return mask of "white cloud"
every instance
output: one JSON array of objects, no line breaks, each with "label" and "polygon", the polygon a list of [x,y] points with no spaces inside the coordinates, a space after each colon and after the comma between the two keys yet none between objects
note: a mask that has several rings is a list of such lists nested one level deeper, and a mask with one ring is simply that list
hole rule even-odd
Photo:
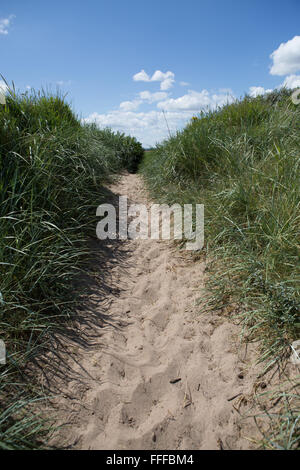
[{"label": "white cloud", "polygon": [[120,109],[124,111],[132,111],[137,110],[140,105],[142,102],[142,100],[135,100],[131,101],[125,101],[120,104]]},{"label": "white cloud", "polygon": [[172,87],[175,80],[174,79],[170,77],[171,78],[167,78],[162,81],[160,85],[160,89],[163,90],[167,90],[171,88]]},{"label": "white cloud", "polygon": [[184,81],[181,81],[179,82],[180,86],[186,87],[184,86],[189,86],[190,84],[189,83]]},{"label": "white cloud", "polygon": [[141,70],[141,72],[137,73],[133,76],[133,80],[136,81],[140,81],[147,82],[151,81],[149,76],[148,75],[145,71],[146,70]]},{"label": "white cloud", "polygon": [[[136,137],[146,148],[152,146],[168,137],[168,127],[173,134],[179,129],[183,127],[193,115],[193,112],[166,112],[165,115],[160,111],[154,110],[147,112],[138,112],[119,110],[121,111],[114,111],[103,114],[93,113],[84,120],[87,122],[96,122],[101,128],[108,127]],[[167,120],[168,125],[167,127],[166,121]]]},{"label": "white cloud", "polygon": [[168,97],[168,93],[164,92],[160,92],[152,93],[148,91],[143,91],[139,93],[139,95],[141,99],[149,102],[150,103],[166,99]]},{"label": "white cloud", "polygon": [[202,90],[201,92],[197,92],[189,89],[188,93],[176,99],[172,98],[158,103],[158,107],[165,110],[172,111],[193,111],[198,112],[204,109],[213,109],[217,107],[225,104],[234,101],[233,93],[212,93],[206,90]]},{"label": "white cloud", "polygon": [[273,91],[272,89],[265,89],[264,87],[258,86],[251,86],[249,90],[249,95],[254,98],[258,96],[263,95],[266,93],[269,93]]},{"label": "white cloud", "polygon": [[0,34],[5,35],[9,34],[8,33],[8,30],[11,24],[12,20],[15,16],[16,15],[11,15],[7,18],[0,19]]},{"label": "white cloud", "polygon": [[172,87],[174,82],[175,82],[175,75],[173,72],[169,71],[168,71],[165,73],[164,73],[157,69],[151,78],[151,81],[157,81],[161,82],[160,88],[162,89],[160,90],[167,90]]},{"label": "white cloud", "polygon": [[300,70],[300,36],[295,36],[294,38],[286,42],[281,44],[278,49],[273,52],[270,57],[273,61],[273,64],[270,70],[271,75],[277,75],[281,76],[285,75],[292,74]]},{"label": "white cloud", "polygon": [[[139,99],[121,103],[119,110],[109,112],[104,114],[94,113],[89,116],[84,120],[87,122],[95,122],[101,127],[110,127],[114,130],[118,130],[125,133],[136,137],[145,147],[149,147],[169,137],[169,129],[173,135],[177,130],[183,128],[192,117],[197,112],[204,108],[213,108],[225,104],[234,100],[233,96],[225,93],[211,93],[204,89],[202,92],[189,91],[188,94],[176,99],[167,99],[169,94],[162,92],[152,93],[145,91],[139,93]],[[153,110],[145,112],[136,112],[134,105],[141,101],[156,102],[158,101],[157,105],[161,110]],[[163,101],[157,100],[163,99]]]},{"label": "white cloud", "polygon": [[282,85],[281,86],[292,89],[296,88],[300,88],[300,75],[288,75],[290,76],[286,77]]},{"label": "white cloud", "polygon": [[169,77],[169,74],[173,75],[173,76],[175,75],[171,73],[173,72],[167,72],[165,73],[160,71],[160,70],[156,70],[158,71],[155,71],[151,78],[151,81],[162,81]]},{"label": "white cloud", "polygon": [[161,82],[160,85],[160,89],[163,90],[167,90],[172,87],[175,81],[175,75],[172,71],[163,72],[159,70],[156,70],[152,76],[151,78],[146,72],[143,68],[141,71],[133,76],[133,80],[135,81],[152,82],[156,81]]},{"label": "white cloud", "polygon": [[158,92],[152,93],[148,91],[143,91],[139,93],[137,98],[133,100],[129,101],[125,101],[120,103],[120,109],[124,111],[134,111],[138,109],[143,102],[153,103],[167,98],[168,97],[168,93],[164,92]]}]

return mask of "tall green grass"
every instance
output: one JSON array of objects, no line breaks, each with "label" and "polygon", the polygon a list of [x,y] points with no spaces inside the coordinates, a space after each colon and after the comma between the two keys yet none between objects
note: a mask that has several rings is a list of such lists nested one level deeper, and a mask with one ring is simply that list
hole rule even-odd
[{"label": "tall green grass", "polygon": [[[171,203],[203,203],[205,207],[205,225],[206,249],[211,256],[210,275],[211,307],[224,309],[231,304],[240,306],[238,315],[243,323],[243,331],[245,339],[259,342],[261,354],[259,359],[267,366],[281,362],[284,356],[291,353],[289,344],[300,337],[300,107],[293,104],[288,90],[282,90],[261,97],[253,98],[248,97],[213,112],[204,113],[192,119],[183,131],[179,132],[145,155],[142,170],[154,197],[160,201]],[[295,419],[299,412],[299,404],[294,406],[292,414],[281,416],[282,421],[288,420],[293,431],[293,443],[295,447],[300,440],[299,421]],[[285,438],[273,438],[274,446],[281,446]]]},{"label": "tall green grass", "polygon": [[134,171],[143,154],[142,146],[135,139],[107,129],[99,130],[96,126],[82,123],[61,96],[33,92],[21,95],[10,90],[4,106],[0,105],[0,338],[5,341],[7,349],[7,365],[0,368],[0,449],[34,448],[38,446],[43,426],[40,420],[30,413],[31,404],[42,396],[38,388],[26,382],[23,371],[28,361],[35,355],[54,327],[72,316],[78,299],[71,284],[82,268],[84,261],[89,254],[86,239],[95,232],[95,208],[102,202],[103,184],[114,174],[125,168]]}]

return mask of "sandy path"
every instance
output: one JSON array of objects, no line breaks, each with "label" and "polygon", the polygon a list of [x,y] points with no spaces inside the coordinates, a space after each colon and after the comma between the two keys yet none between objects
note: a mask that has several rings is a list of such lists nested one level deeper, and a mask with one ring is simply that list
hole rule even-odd
[{"label": "sandy path", "polygon": [[[199,306],[204,279],[205,262],[193,261],[191,254],[176,249],[171,242],[148,240],[128,240],[122,248],[126,254],[126,269],[120,261],[111,268],[112,284],[120,286],[117,293],[108,293],[105,300],[107,313],[115,322],[99,331],[100,343],[90,350],[78,348],[76,361],[72,367],[78,371],[84,371],[80,387],[75,379],[69,382],[66,389],[53,405],[60,423],[70,423],[55,433],[52,443],[84,449],[244,449],[252,447],[245,437],[253,432],[252,423],[242,422],[237,407],[237,400],[227,401],[233,396],[249,392],[253,378],[249,371],[241,374],[248,366],[238,340],[239,328],[215,314],[201,314]],[[132,174],[123,176],[116,186],[110,187],[114,193],[125,195],[134,202],[145,203],[147,199],[141,177]]]}]

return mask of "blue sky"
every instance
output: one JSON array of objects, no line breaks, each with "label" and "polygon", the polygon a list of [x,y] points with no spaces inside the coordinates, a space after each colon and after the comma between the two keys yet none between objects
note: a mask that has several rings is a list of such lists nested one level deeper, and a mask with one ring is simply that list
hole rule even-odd
[{"label": "blue sky", "polygon": [[172,132],[181,127],[194,115],[204,108],[217,106],[246,93],[256,94],[283,85],[300,87],[300,24],[300,0],[184,0],[138,0],[87,0],[83,1],[67,0],[44,2],[37,0],[2,0],[0,6],[0,71],[9,82],[14,81],[18,89],[49,87],[54,90],[58,87],[66,93],[76,112],[88,120],[96,120],[102,128],[107,125],[136,136],[147,147],[167,136],[166,118]]}]

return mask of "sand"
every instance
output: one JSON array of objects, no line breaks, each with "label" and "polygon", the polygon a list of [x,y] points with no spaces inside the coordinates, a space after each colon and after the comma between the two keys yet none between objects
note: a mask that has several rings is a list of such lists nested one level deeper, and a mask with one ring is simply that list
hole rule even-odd
[{"label": "sand", "polygon": [[[49,402],[48,412],[62,426],[50,439],[50,445],[75,449],[233,449],[250,449],[254,447],[249,438],[254,436],[256,429],[251,419],[242,419],[247,410],[245,396],[250,393],[255,379],[255,372],[252,368],[251,359],[239,339],[240,327],[218,313],[204,312],[202,307],[205,290],[205,260],[195,261],[193,254],[176,247],[172,241],[128,240],[118,246],[118,256],[109,267],[109,288],[93,293],[94,315],[99,313],[103,320],[100,326],[87,322],[82,328],[82,334],[93,338],[91,347],[78,343],[63,356],[73,374],[61,373],[58,396]],[[115,194],[127,195],[132,202],[150,203],[140,175],[124,174],[119,182],[109,188]],[[87,307],[86,316],[92,315]]]}]

